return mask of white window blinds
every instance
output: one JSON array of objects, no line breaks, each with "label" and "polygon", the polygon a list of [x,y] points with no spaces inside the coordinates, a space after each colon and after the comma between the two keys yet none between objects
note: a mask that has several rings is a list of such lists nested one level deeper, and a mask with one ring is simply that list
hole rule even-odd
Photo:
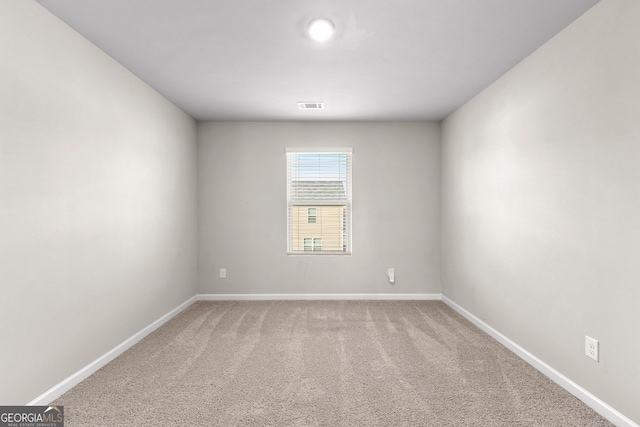
[{"label": "white window blinds", "polygon": [[288,148],[286,152],[287,158],[287,186],[288,254],[351,254],[351,231],[352,187],[351,182],[352,148],[310,149]]}]

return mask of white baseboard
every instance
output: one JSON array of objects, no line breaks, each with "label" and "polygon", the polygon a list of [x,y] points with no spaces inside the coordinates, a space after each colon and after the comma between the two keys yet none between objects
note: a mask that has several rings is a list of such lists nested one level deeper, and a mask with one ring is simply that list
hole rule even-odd
[{"label": "white baseboard", "polygon": [[197,300],[196,296],[194,296],[149,325],[120,344],[105,354],[40,395],[26,405],[47,405],[75,386],[110,362],[140,341],[145,337],[181,312]]},{"label": "white baseboard", "polygon": [[487,324],[445,296],[443,295],[441,300],[479,328],[538,370],[557,384],[579,399],[609,421],[619,427],[640,427],[640,426],[565,376]]},{"label": "white baseboard", "polygon": [[372,294],[343,294],[338,294],[197,294],[197,301],[229,301],[272,300],[441,300],[441,294],[409,294],[405,293],[393,294],[382,294],[378,293]]}]

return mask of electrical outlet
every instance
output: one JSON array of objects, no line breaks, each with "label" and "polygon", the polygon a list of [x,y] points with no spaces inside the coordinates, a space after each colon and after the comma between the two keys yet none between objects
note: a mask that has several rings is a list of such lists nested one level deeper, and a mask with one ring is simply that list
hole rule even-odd
[{"label": "electrical outlet", "polygon": [[227,275],[226,268],[220,268],[220,270],[219,277],[223,279],[227,277]]},{"label": "electrical outlet", "polygon": [[598,362],[599,360],[599,342],[596,340],[588,336],[585,336],[585,355],[590,358]]},{"label": "electrical outlet", "polygon": [[395,281],[395,273],[394,268],[388,268],[387,273],[388,278],[390,283],[394,283]]}]

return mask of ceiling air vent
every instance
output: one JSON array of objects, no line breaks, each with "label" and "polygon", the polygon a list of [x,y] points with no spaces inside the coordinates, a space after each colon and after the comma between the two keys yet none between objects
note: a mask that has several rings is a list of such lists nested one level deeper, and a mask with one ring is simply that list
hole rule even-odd
[{"label": "ceiling air vent", "polygon": [[298,106],[300,110],[315,110],[322,109],[325,107],[324,106],[323,102],[298,102]]}]

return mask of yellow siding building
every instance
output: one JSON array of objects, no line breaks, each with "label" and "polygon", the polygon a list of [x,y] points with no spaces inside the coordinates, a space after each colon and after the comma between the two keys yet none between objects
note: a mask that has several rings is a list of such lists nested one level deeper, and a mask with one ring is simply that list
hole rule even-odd
[{"label": "yellow siding building", "polygon": [[315,206],[295,205],[291,207],[291,223],[292,251],[337,251],[342,252],[346,250],[345,243],[346,212],[344,206],[326,205]]}]

